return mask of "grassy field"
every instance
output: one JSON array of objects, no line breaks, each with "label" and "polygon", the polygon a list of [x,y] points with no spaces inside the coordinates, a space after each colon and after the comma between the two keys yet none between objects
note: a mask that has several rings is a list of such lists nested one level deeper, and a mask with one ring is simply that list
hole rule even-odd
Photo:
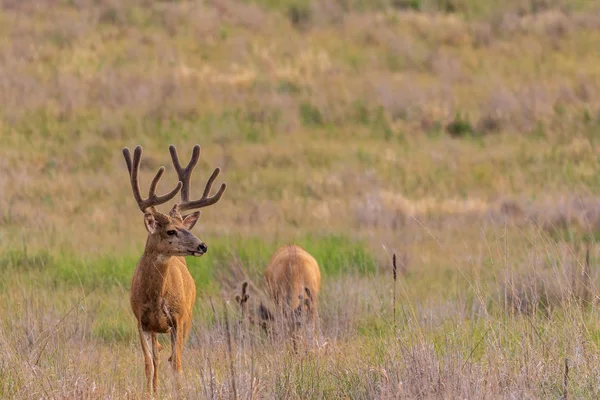
[{"label": "grassy field", "polygon": [[[597,398],[600,394],[600,316],[598,312],[600,205],[600,6],[593,0],[246,0],[167,1],[65,0],[3,0],[0,9],[0,393],[1,398],[142,398],[145,372],[135,322],[129,304],[130,279],[145,242],[143,219],[133,199],[121,148],[144,146],[140,177],[145,188],[159,165],[167,167],[159,192],[173,186],[175,177],[167,149],[172,142],[188,158],[194,143],[203,147],[192,190],[195,194],[216,165],[223,169],[218,181],[229,185],[220,203],[204,211],[194,232],[210,246],[205,257],[187,260],[199,290],[192,334],[184,350],[184,385],[174,390],[165,353],[161,354],[161,398],[340,398]],[[285,243],[299,243],[316,257],[323,271],[319,345],[295,353],[239,322],[239,312],[233,299],[242,272],[261,288],[262,273],[273,250]],[[391,254],[398,255],[398,280],[392,280]]]}]

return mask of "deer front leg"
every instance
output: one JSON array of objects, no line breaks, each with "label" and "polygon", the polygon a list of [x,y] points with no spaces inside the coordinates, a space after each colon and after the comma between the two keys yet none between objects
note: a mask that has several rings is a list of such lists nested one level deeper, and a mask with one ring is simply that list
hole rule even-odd
[{"label": "deer front leg", "polygon": [[146,382],[147,390],[149,394],[153,393],[153,376],[155,373],[155,366],[153,362],[153,358],[151,352],[150,333],[143,330],[140,322],[138,328],[140,339],[141,347],[144,358],[145,370]]}]

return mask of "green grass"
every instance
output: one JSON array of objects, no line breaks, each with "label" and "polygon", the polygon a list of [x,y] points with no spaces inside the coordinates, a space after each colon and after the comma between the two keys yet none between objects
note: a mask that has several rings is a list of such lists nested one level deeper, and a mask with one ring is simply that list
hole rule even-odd
[{"label": "green grass", "polygon": [[[53,255],[45,251],[32,252],[26,248],[19,250],[11,250],[0,253],[0,271],[8,277],[13,274],[25,274],[31,279],[46,279],[54,285],[65,284],[90,290],[100,287],[106,289],[116,286],[128,291],[133,271],[142,253],[91,256],[83,257],[73,254],[61,254]],[[188,257],[186,261],[199,289],[214,294],[216,291],[214,271],[225,267],[235,256],[247,268],[263,273],[271,255],[277,249],[277,243],[256,237],[226,237],[210,241],[210,256],[198,258]],[[344,236],[310,235],[294,241],[311,253],[317,260],[325,277],[333,277],[344,273],[373,274],[377,268],[377,261],[364,244],[352,240]]]}]

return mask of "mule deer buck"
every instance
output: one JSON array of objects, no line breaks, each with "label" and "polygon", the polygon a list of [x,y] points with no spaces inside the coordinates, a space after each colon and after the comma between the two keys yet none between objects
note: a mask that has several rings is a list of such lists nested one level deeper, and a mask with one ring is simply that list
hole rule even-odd
[{"label": "mule deer buck", "polygon": [[[132,158],[128,148],[122,149],[129,173],[134,197],[144,216],[144,222],[148,235],[144,251],[134,271],[131,287],[130,300],[132,309],[137,321],[144,361],[147,389],[149,393],[156,393],[158,385],[158,352],[161,348],[158,342],[158,333],[170,333],[171,341],[171,355],[169,359],[172,369],[177,373],[181,373],[181,353],[191,327],[192,312],[196,296],[196,289],[194,281],[188,269],[184,256],[201,256],[207,252],[207,245],[190,232],[200,216],[199,210],[182,217],[183,212],[209,206],[219,201],[226,188],[224,182],[215,195],[209,196],[212,186],[221,169],[217,167],[208,180],[201,198],[190,202],[190,178],[199,159],[200,145],[194,146],[190,162],[185,168],[181,166],[176,149],[172,144],[169,149],[173,163],[179,179],[177,186],[165,195],[159,196],[155,194],[157,185],[164,172],[164,167],[160,167],[150,185],[148,198],[141,197],[138,177],[142,151],[141,145],[136,147]],[[181,201],[173,206],[167,216],[154,208],[171,200],[181,189]]]},{"label": "mule deer buck", "polygon": [[259,298],[257,303],[250,308],[247,303],[250,297],[247,291],[249,283],[243,282],[241,296],[236,296],[236,300],[241,307],[243,315],[247,315],[251,323],[258,323],[266,329],[276,319],[276,315],[282,317],[282,323],[292,337],[295,349],[299,329],[303,322],[310,323],[313,333],[316,334],[316,323],[318,316],[318,298],[320,290],[321,280],[319,265],[312,255],[298,245],[287,245],[281,247],[273,254],[265,271],[265,279],[270,302],[274,304],[276,309],[274,313],[267,302]]}]

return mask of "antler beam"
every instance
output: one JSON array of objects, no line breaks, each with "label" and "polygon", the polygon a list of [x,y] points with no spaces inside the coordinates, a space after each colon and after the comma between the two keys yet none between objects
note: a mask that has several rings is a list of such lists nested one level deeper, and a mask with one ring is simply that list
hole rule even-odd
[{"label": "antler beam", "polygon": [[142,152],[142,148],[139,144],[134,150],[133,160],[132,160],[129,148],[125,147],[122,151],[129,171],[131,184],[134,197],[141,211],[144,212],[148,209],[167,202],[172,199],[183,186],[183,182],[178,182],[175,188],[165,195],[159,196],[155,195],[156,187],[164,172],[165,168],[161,166],[152,181],[150,185],[148,197],[145,199],[141,197],[138,175]]},{"label": "antler beam", "polygon": [[181,199],[179,206],[180,211],[187,211],[193,209],[201,208],[209,206],[219,201],[227,187],[226,183],[222,183],[219,189],[215,195],[209,196],[213,184],[220,172],[219,166],[214,170],[207,182],[202,196],[199,200],[189,201],[190,189],[190,179],[193,171],[198,162],[200,153],[200,145],[195,145],[192,152],[192,156],[187,166],[183,168],[180,162],[177,151],[173,144],[169,148],[174,167],[182,184]]}]

